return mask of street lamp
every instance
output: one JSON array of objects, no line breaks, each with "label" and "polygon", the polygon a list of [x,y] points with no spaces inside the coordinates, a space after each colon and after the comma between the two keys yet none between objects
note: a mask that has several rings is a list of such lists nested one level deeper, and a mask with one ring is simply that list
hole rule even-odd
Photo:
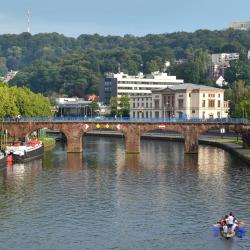
[{"label": "street lamp", "polygon": [[141,120],[143,111],[142,112],[142,108],[140,108],[138,112],[139,112],[139,120]]}]

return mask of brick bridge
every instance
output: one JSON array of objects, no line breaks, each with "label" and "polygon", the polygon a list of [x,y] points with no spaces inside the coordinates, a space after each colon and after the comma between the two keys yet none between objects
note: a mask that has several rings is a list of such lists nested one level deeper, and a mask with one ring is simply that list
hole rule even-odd
[{"label": "brick bridge", "polygon": [[243,142],[245,148],[250,148],[250,124],[221,122],[222,123],[210,122],[205,123],[197,122],[193,123],[189,122],[134,122],[123,122],[113,121],[109,122],[99,121],[57,121],[22,121],[18,122],[4,122],[3,127],[8,130],[9,135],[15,138],[26,138],[29,134],[38,129],[45,128],[57,130],[63,133],[67,139],[67,149],[68,153],[83,152],[83,147],[84,133],[100,129],[106,129],[118,131],[124,134],[126,153],[140,153],[140,138],[144,133],[160,129],[163,131],[174,131],[183,135],[185,143],[185,153],[198,153],[198,144],[199,136],[210,129],[219,128],[224,128],[232,130],[242,135]]}]

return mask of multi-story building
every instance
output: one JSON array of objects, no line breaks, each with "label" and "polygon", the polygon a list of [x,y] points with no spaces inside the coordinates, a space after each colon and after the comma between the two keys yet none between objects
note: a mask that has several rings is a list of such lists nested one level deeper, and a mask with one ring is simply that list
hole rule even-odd
[{"label": "multi-story building", "polygon": [[211,56],[212,62],[213,64],[222,65],[229,65],[229,62],[233,60],[239,60],[239,53],[218,53],[216,54],[212,54]]},{"label": "multi-story building", "polygon": [[231,28],[239,30],[250,30],[250,21],[234,21],[230,23],[229,28]]},{"label": "multi-story building", "polygon": [[131,97],[130,117],[139,118],[201,118],[205,119],[210,118],[226,118],[228,115],[228,102],[224,102],[224,90],[217,88],[201,85],[192,84],[188,83],[189,84],[181,84],[173,86],[168,87],[163,89],[152,89],[152,94],[144,97],[140,96],[135,96]]},{"label": "multi-story building", "polygon": [[226,68],[230,67],[230,61],[237,60],[239,60],[239,53],[219,53],[217,54],[213,54],[211,55],[211,59],[212,63],[209,66],[209,74],[211,79],[216,80],[221,76],[225,77],[224,76],[224,75]]},{"label": "multi-story building", "polygon": [[143,75],[143,73],[140,73],[136,76],[131,76],[122,72],[117,74],[111,73],[107,74],[104,80],[100,86],[100,99],[104,104],[108,104],[111,97],[115,96],[120,97],[123,95],[134,96],[134,95],[139,96],[145,96],[151,94],[151,89],[158,88],[160,89],[185,82],[181,79],[176,79],[176,76],[170,76],[165,73],[158,72],[154,72],[148,75]]}]

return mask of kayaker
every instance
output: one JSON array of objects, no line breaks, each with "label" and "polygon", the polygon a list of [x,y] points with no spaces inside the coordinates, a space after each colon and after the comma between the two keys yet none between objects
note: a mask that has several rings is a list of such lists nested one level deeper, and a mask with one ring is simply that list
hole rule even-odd
[{"label": "kayaker", "polygon": [[228,228],[232,228],[232,227],[234,223],[234,217],[232,213],[233,212],[230,212],[228,217],[227,217],[226,221]]}]

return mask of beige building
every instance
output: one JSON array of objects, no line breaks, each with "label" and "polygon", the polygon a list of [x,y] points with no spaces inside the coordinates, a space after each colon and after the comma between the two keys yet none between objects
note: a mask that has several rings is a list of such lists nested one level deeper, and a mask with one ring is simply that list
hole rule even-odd
[{"label": "beige building", "polygon": [[131,104],[130,117],[139,118],[200,118],[204,119],[213,118],[224,118],[228,117],[228,102],[224,102],[224,91],[223,89],[206,86],[202,85],[190,84],[182,84],[160,89],[153,89],[151,95],[140,97],[142,96],[135,96],[131,97]]}]

